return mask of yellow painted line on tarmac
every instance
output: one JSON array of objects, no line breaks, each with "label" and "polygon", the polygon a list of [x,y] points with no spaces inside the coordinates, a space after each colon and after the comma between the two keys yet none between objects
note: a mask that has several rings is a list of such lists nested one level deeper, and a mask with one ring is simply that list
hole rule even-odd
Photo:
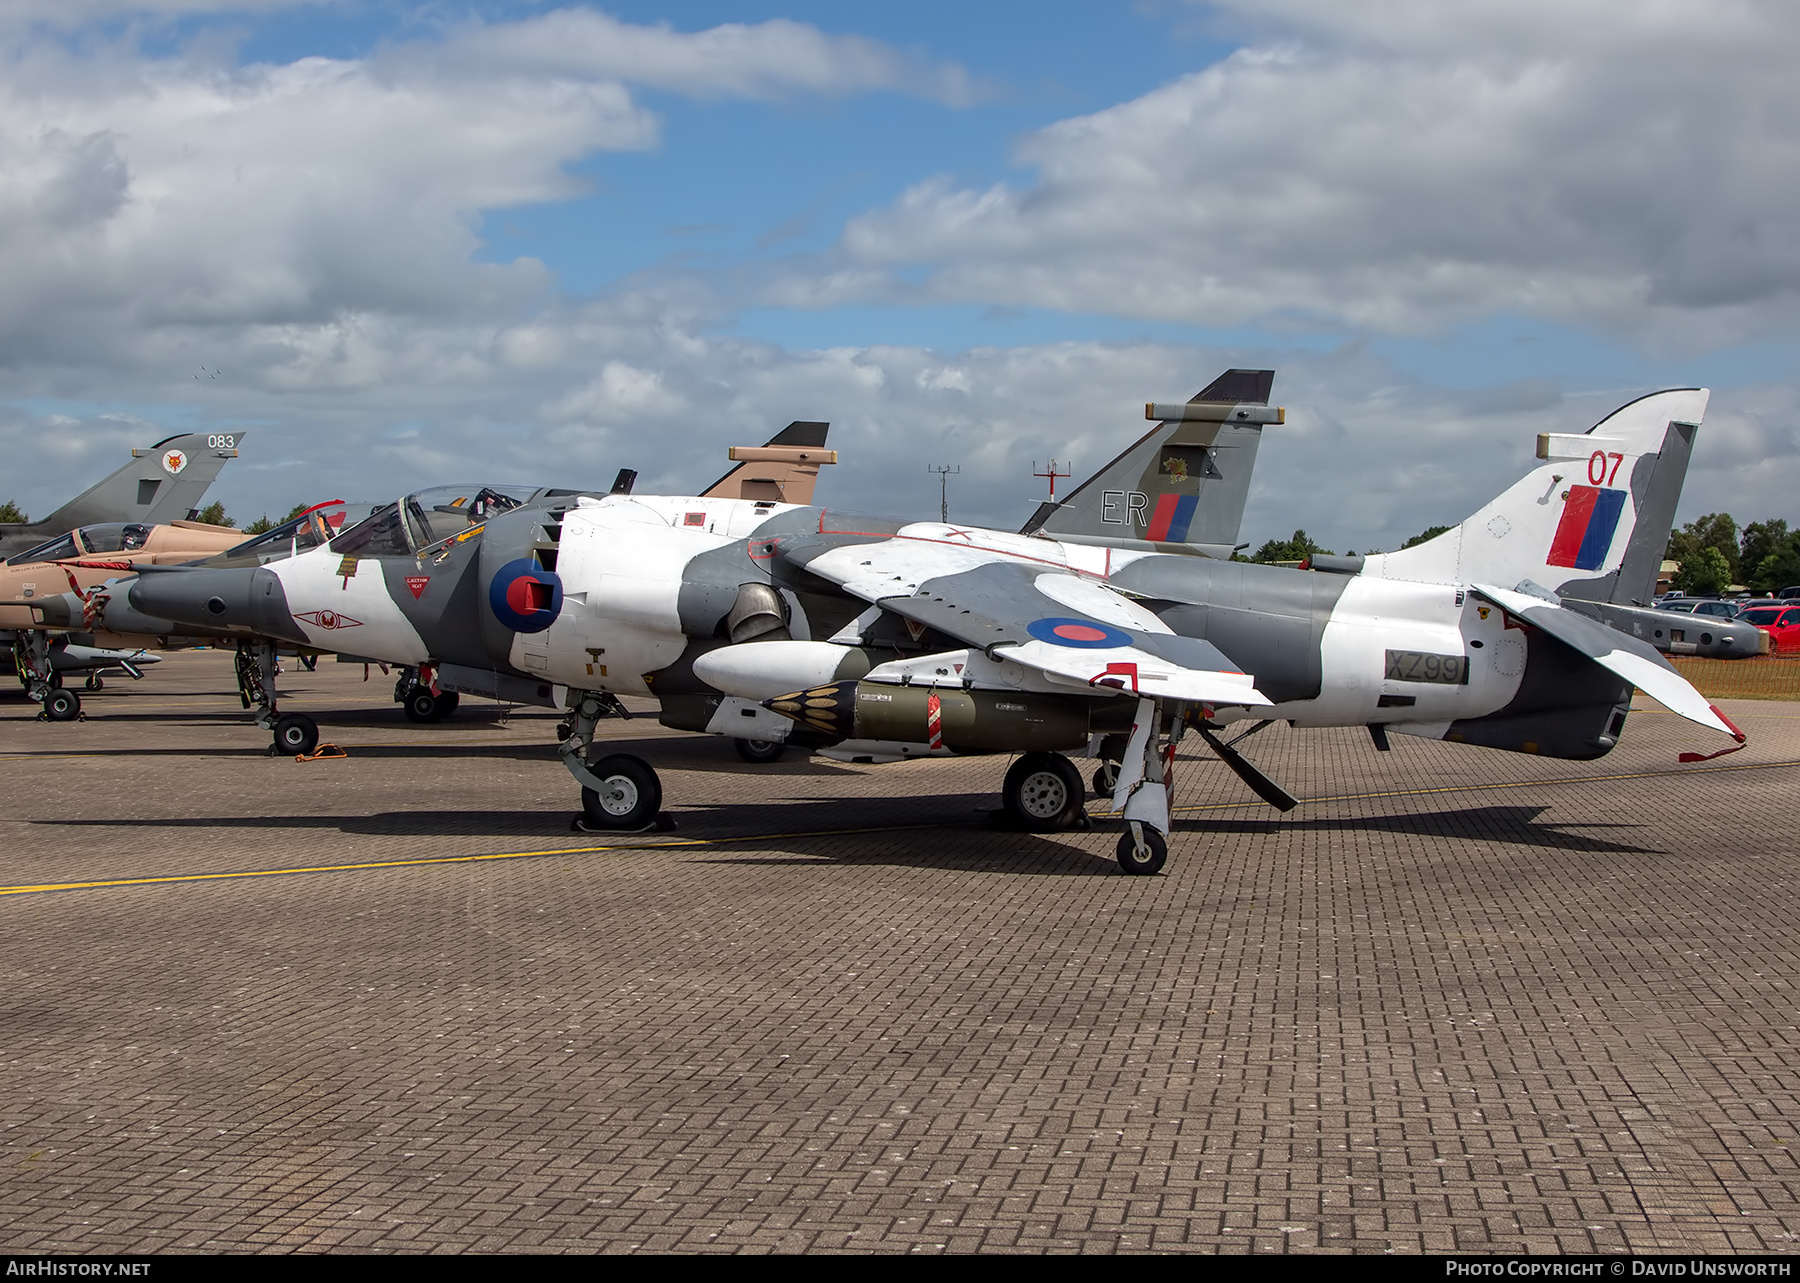
[{"label": "yellow painted line on tarmac", "polygon": [[[567,855],[703,847],[727,844],[899,832],[950,827],[950,823],[928,823],[685,839],[680,838],[515,852],[432,857],[253,870],[241,870],[0,887],[0,897],[59,892],[180,883],[190,883],[532,859]],[[1325,796],[1300,800],[1303,806],[1345,801],[1566,785],[1581,785],[1632,779],[1800,767],[1800,759],[1768,763],[1750,763],[1552,779],[1469,784]],[[1175,813],[1213,811],[1263,805],[1256,801],[1172,807]]]},{"label": "yellow painted line on tarmac", "polygon": [[[357,750],[400,748],[482,747],[496,745],[540,744],[552,751],[557,746],[551,741],[522,740],[516,737],[495,736],[477,740],[402,741],[398,742],[374,741],[351,746],[350,757],[354,757]],[[0,755],[0,762],[50,760],[72,758],[105,758],[142,756],[135,751],[115,748],[64,753],[33,753]],[[188,751],[187,756],[198,757],[221,754],[255,759],[267,756],[265,750],[247,750],[241,747],[216,746],[214,750],[196,749]],[[286,755],[276,754],[275,760]]]},{"label": "yellow painted line on tarmac", "polygon": [[518,860],[565,855],[702,847],[729,843],[868,834],[947,827],[943,824],[896,825],[772,834],[753,834],[712,838],[672,839],[529,851],[362,862],[331,865],[231,871],[0,887],[0,897],[67,891],[179,883],[189,883],[439,865]]}]

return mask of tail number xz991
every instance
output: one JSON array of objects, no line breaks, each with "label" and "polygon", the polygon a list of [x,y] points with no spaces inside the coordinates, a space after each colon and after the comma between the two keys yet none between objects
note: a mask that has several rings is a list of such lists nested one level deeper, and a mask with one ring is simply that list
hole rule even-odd
[{"label": "tail number xz991", "polygon": [[1385,680],[1456,685],[1463,685],[1468,683],[1468,665],[1466,655],[1441,655],[1421,652],[1386,650]]}]

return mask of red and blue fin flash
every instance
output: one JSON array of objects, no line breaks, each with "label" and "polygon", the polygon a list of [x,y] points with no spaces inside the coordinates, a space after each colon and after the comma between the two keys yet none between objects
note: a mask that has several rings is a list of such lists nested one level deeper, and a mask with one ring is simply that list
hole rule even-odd
[{"label": "red and blue fin flash", "polygon": [[1625,490],[1576,485],[1571,488],[1546,561],[1547,565],[1587,571],[1596,570],[1604,564],[1622,514],[1627,494]]}]

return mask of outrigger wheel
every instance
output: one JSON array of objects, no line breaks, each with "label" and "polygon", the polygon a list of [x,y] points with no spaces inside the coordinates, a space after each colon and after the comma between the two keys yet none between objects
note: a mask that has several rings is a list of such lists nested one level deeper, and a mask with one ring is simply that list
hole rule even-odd
[{"label": "outrigger wheel", "polygon": [[1116,791],[1121,765],[1118,761],[1103,761],[1095,771],[1092,780],[1095,795],[1103,799],[1110,799]]},{"label": "outrigger wheel", "polygon": [[1122,834],[1116,847],[1116,854],[1122,871],[1127,874],[1153,875],[1161,871],[1167,860],[1167,844],[1163,835],[1147,825],[1133,824]]},{"label": "outrigger wheel", "polygon": [[760,764],[773,762],[780,759],[786,751],[786,744],[783,742],[738,738],[734,742],[734,746],[741,759],[749,763]]},{"label": "outrigger wheel", "polygon": [[1085,790],[1079,772],[1067,758],[1058,753],[1032,752],[1021,756],[1008,771],[1003,786],[1003,800],[1006,811],[1027,831],[1048,832],[1063,827],[1085,801]]},{"label": "outrigger wheel", "polygon": [[279,717],[274,728],[274,747],[279,753],[301,755],[310,754],[318,745],[319,729],[315,721],[305,714],[291,713]]},{"label": "outrigger wheel", "polygon": [[89,675],[85,682],[86,688],[92,691],[99,691],[104,689],[105,684],[103,679],[99,674]]},{"label": "outrigger wheel", "polygon": [[43,707],[46,718],[52,721],[74,721],[80,716],[81,708],[80,699],[73,691],[57,687],[50,690],[43,700]]},{"label": "outrigger wheel", "polygon": [[663,799],[660,781],[652,766],[632,755],[611,755],[590,763],[587,769],[604,784],[603,790],[582,787],[583,813],[588,822],[599,827],[627,831],[646,829],[655,821]]}]

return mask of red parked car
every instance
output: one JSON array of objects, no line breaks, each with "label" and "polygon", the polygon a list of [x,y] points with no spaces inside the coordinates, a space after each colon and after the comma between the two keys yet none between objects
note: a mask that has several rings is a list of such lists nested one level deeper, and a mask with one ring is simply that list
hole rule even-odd
[{"label": "red parked car", "polygon": [[1800,650],[1800,605],[1789,602],[1751,603],[1737,617],[1770,634],[1772,653],[1793,653]]}]

